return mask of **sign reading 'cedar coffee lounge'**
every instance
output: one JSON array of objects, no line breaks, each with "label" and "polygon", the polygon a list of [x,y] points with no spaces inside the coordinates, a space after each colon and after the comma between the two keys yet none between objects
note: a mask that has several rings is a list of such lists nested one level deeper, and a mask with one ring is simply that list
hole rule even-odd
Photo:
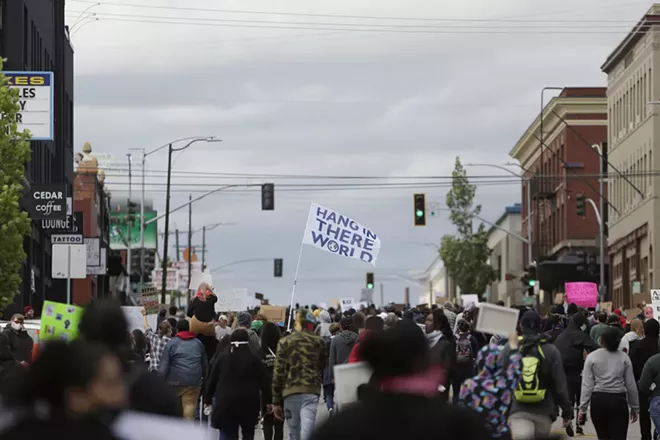
[{"label": "sign reading 'cedar coffee lounge'", "polygon": [[41,220],[64,219],[67,217],[67,199],[66,184],[34,184],[30,186],[29,196],[30,202],[27,209],[32,220]]}]

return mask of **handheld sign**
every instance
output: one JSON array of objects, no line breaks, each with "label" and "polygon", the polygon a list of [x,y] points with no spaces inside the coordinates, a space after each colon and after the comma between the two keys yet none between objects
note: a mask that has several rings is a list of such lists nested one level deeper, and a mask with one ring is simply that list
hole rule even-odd
[{"label": "handheld sign", "polygon": [[39,337],[40,341],[53,340],[57,340],[70,341],[78,337],[79,329],[78,331],[79,323],[83,313],[83,309],[74,305],[45,301],[41,318],[41,323]]},{"label": "handheld sign", "polygon": [[486,303],[481,303],[477,321],[476,330],[483,333],[500,335],[508,338],[511,334],[515,333],[518,321],[519,310]]},{"label": "handheld sign", "polygon": [[142,289],[141,296],[142,304],[145,310],[147,315],[158,314],[160,307],[159,298],[159,294],[158,290],[154,287],[147,287]]},{"label": "handheld sign", "polygon": [[369,382],[372,375],[372,371],[369,365],[363,362],[344,364],[334,366],[335,392],[334,400],[340,411],[343,405],[357,402],[358,398],[358,387]]}]

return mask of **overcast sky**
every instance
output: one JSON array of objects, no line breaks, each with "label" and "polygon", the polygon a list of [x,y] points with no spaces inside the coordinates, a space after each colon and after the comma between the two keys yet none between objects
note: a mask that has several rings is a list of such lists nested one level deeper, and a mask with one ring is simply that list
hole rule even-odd
[{"label": "overcast sky", "polygon": [[[68,0],[68,25],[79,19],[72,36],[75,53],[75,142],[79,149],[88,140],[96,153],[112,153],[121,168],[126,168],[125,154],[132,148],[151,149],[181,137],[215,134],[223,143],[195,145],[175,155],[172,206],[223,184],[276,183],[276,210],[262,213],[259,192],[254,188],[228,189],[193,205],[193,228],[223,221],[235,225],[219,227],[207,234],[209,268],[239,260],[284,258],[284,278],[274,280],[272,261],[237,264],[213,274],[217,288],[243,287],[266,294],[273,304],[288,304],[310,201],[314,201],[339,211],[374,229],[383,242],[375,271],[376,285],[383,284],[386,301],[402,302],[404,288],[409,285],[413,302],[421,292],[420,287],[399,277],[428,268],[438,253],[427,243],[439,244],[442,235],[455,231],[446,218],[430,219],[427,227],[413,227],[412,193],[425,191],[428,201],[444,203],[448,179],[457,155],[466,163],[506,164],[511,148],[538,112],[543,86],[605,86],[600,65],[652,2],[615,0],[559,0],[542,3],[525,0],[443,0],[320,0],[314,1],[216,0],[101,0],[102,5]],[[307,247],[302,255],[296,301],[305,304],[358,295],[372,266]],[[470,167],[485,218],[494,222],[508,205],[520,201],[520,183],[494,168]],[[148,157],[148,193],[159,211],[164,212],[166,151]],[[298,179],[262,175],[384,177],[380,180]],[[129,187],[117,171],[107,171],[110,189],[117,195]],[[187,211],[171,215],[171,227],[187,228]],[[346,190],[336,184],[378,184],[377,189]],[[418,182],[423,188],[384,187],[403,182]],[[192,244],[201,245],[201,234],[195,235]]]}]

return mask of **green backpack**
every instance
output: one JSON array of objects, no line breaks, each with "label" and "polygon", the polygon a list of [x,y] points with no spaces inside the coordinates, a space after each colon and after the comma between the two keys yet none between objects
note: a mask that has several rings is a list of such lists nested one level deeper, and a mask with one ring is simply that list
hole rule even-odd
[{"label": "green backpack", "polygon": [[540,343],[534,346],[528,347],[522,355],[521,365],[522,373],[519,383],[514,391],[514,396],[517,402],[528,404],[541,403],[544,399],[548,390],[547,375],[545,372],[544,365],[545,356],[541,344],[545,341],[541,341]]}]

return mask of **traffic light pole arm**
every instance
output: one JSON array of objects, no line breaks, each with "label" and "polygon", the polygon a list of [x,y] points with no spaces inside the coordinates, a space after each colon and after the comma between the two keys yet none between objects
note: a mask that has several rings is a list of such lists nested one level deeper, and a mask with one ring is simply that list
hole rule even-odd
[{"label": "traffic light pole arm", "polygon": [[[525,243],[529,243],[530,242],[527,238],[523,237],[500,226],[487,220],[482,217],[477,215],[470,214],[475,218],[489,225],[494,228],[506,233],[506,234],[511,236]],[[451,210],[447,208],[435,208],[441,211],[445,211],[450,212]]]},{"label": "traffic light pole arm", "polygon": [[[196,202],[210,195],[229,188],[243,186],[247,185],[227,185],[207,192],[179,206],[171,210],[170,210],[169,214],[171,214],[190,205],[191,204]],[[145,227],[146,226],[159,220],[160,219],[165,217],[167,214],[167,212],[156,217],[144,222]]]},{"label": "traffic light pole arm", "polygon": [[594,211],[594,213],[597,219],[599,225],[602,229],[602,220],[600,215],[599,210],[596,204],[592,199],[588,198],[586,198],[585,201],[589,203],[592,207]]}]

